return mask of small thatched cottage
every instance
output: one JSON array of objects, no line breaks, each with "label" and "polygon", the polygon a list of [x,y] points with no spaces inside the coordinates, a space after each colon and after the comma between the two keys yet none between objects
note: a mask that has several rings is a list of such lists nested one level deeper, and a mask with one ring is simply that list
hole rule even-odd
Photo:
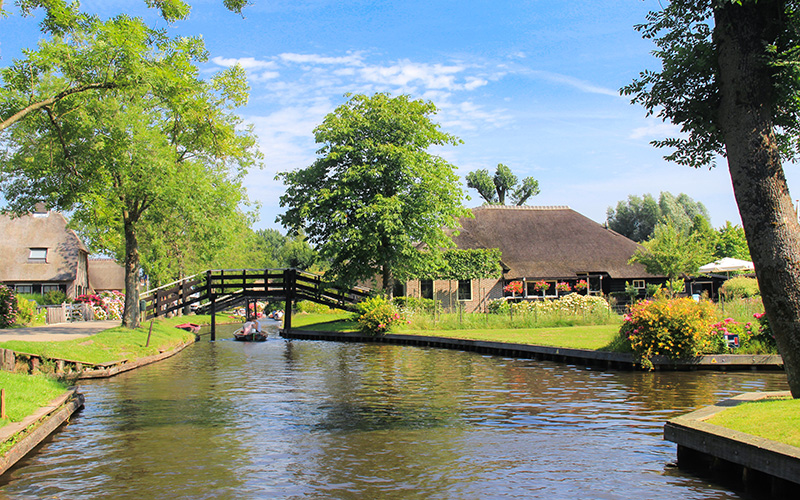
[{"label": "small thatched cottage", "polygon": [[[624,291],[626,281],[643,292],[648,283],[665,283],[665,277],[648,274],[641,264],[627,264],[639,246],[633,241],[564,206],[538,207],[483,206],[472,210],[474,218],[460,219],[462,230],[453,240],[459,249],[479,249],[500,248],[503,277],[499,279],[484,279],[448,281],[416,280],[405,284],[404,290],[396,290],[408,296],[432,298],[442,301],[445,307],[453,306],[458,302],[462,303],[467,311],[482,310],[488,300],[511,295],[503,291],[505,285],[515,280],[523,283],[522,298],[555,298],[564,293],[558,290],[557,283],[567,283],[572,287],[583,279],[589,285],[585,293],[603,295]],[[547,288],[536,291],[537,283],[546,282]]]},{"label": "small thatched cottage", "polygon": [[81,240],[73,230],[67,228],[67,221],[61,213],[46,210],[40,203],[33,213],[15,218],[5,215],[0,215],[0,282],[15,289],[19,293],[46,293],[55,289],[66,293],[68,297],[73,297],[89,292],[88,261],[88,250]]}]

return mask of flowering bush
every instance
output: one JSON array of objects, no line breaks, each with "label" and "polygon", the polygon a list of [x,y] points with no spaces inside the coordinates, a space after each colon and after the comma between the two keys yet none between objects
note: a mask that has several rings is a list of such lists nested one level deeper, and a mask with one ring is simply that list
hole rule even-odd
[{"label": "flowering bush", "polygon": [[[732,353],[749,345],[755,331],[753,323],[749,322],[744,324],[736,321],[731,318],[727,318],[712,325],[709,334],[706,338],[703,348],[703,353]],[[732,346],[731,342],[735,342]]]},{"label": "flowering bush", "polygon": [[620,334],[629,340],[633,351],[638,355],[643,366],[652,369],[651,356],[662,355],[675,359],[688,358],[698,355],[702,350],[710,333],[709,326],[714,318],[714,307],[706,302],[696,302],[689,298],[673,299],[660,298],[653,301],[643,301],[633,305],[629,314],[625,315],[623,324],[620,329]]},{"label": "flowering bush", "polygon": [[584,291],[588,289],[588,283],[587,281],[582,279],[583,280],[579,280],[574,286],[574,290],[577,292],[581,292]]},{"label": "flowering bush", "polygon": [[759,328],[758,332],[753,334],[752,340],[755,342],[760,342],[765,348],[776,349],[776,343],[774,335],[772,331],[765,313],[757,313],[753,315],[759,324]]},{"label": "flowering bush", "polygon": [[358,322],[360,331],[366,334],[373,335],[380,335],[386,333],[393,324],[405,320],[393,303],[384,297],[380,296],[375,296],[364,300],[357,305],[356,321]]},{"label": "flowering bush", "polygon": [[521,281],[512,281],[504,287],[504,291],[508,293],[512,293],[512,295],[521,294],[523,290],[523,286]]},{"label": "flowering bush", "polygon": [[0,285],[0,328],[6,328],[16,323],[16,298],[14,292],[9,288],[3,285]]},{"label": "flowering bush", "polygon": [[[105,291],[99,295],[103,305],[99,308],[106,314],[104,319],[115,320],[121,320],[124,309],[125,296],[123,293],[116,291]],[[93,307],[95,311],[97,317],[97,309]]]},{"label": "flowering bush", "polygon": [[538,315],[553,314],[558,314],[562,316],[601,314],[605,315],[610,314],[611,310],[607,301],[600,296],[587,296],[576,294],[568,294],[556,300],[535,300],[512,303],[506,300],[498,299],[489,301],[487,307],[488,312],[498,314],[508,314],[509,310],[513,307],[514,314],[534,314]]},{"label": "flowering bush", "polygon": [[556,289],[560,292],[570,292],[572,291],[572,287],[566,282],[560,282],[556,284]]}]

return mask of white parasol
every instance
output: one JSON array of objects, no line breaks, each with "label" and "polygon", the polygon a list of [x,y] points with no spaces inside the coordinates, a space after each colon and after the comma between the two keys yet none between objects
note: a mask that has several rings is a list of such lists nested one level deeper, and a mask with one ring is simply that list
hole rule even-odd
[{"label": "white parasol", "polygon": [[701,273],[716,273],[747,270],[753,271],[754,267],[752,262],[733,258],[726,257],[700,267],[698,270]]}]

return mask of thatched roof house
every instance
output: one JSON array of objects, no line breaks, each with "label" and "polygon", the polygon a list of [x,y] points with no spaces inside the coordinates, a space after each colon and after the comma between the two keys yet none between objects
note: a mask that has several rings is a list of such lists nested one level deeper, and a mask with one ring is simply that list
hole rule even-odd
[{"label": "thatched roof house", "polygon": [[91,289],[96,293],[100,293],[104,291],[116,291],[125,293],[125,273],[124,268],[113,259],[109,258],[90,258],[88,262],[89,264],[89,281]]},{"label": "thatched roof house", "polygon": [[44,293],[54,290],[61,290],[71,298],[89,291],[88,266],[88,250],[75,232],[67,228],[67,221],[61,213],[46,210],[40,203],[33,213],[16,218],[6,215],[0,215],[0,282],[12,287],[20,293]]},{"label": "thatched roof house", "polygon": [[[629,260],[639,247],[637,243],[601,225],[565,206],[541,207],[521,206],[484,206],[472,209],[474,217],[460,219],[462,229],[453,239],[459,249],[482,249],[499,248],[502,253],[503,278],[498,280],[460,280],[457,285],[423,280],[408,283],[406,293],[415,296],[442,298],[446,302],[460,301],[470,310],[476,310],[488,299],[504,297],[503,287],[511,281],[523,281],[523,298],[556,297],[562,293],[557,290],[556,283],[566,283],[572,287],[582,279],[588,283],[587,294],[609,294],[623,291],[627,282],[643,291],[647,283],[664,283],[664,277],[650,274],[638,263],[628,264]],[[536,290],[535,282],[548,282],[548,289]]]}]

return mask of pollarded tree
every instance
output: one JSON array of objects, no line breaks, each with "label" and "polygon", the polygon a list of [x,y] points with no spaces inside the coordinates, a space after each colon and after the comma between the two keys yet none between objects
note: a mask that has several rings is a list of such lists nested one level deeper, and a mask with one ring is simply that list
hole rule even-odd
[{"label": "pollarded tree", "polygon": [[497,165],[494,177],[490,176],[488,170],[481,169],[468,173],[466,177],[468,187],[477,190],[480,196],[489,204],[505,205],[507,194],[514,205],[521,206],[530,198],[540,193],[538,181],[531,177],[526,177],[520,184],[517,178],[507,166],[501,163]]},{"label": "pollarded tree", "polygon": [[[380,276],[383,289],[390,291],[394,277],[403,278],[421,269],[428,259],[440,259],[442,249],[453,245],[444,229],[457,227],[457,218],[470,215],[462,205],[463,195],[453,165],[427,151],[432,145],[458,144],[458,139],[442,131],[431,119],[437,108],[430,102],[380,93],[371,96],[355,95],[328,115],[314,131],[320,157],[308,168],[278,174],[287,187],[280,204],[287,210],[277,220],[293,231],[304,230],[310,243],[318,250],[322,259],[331,262],[330,272],[342,283],[350,284]],[[420,245],[425,246],[429,251],[419,252]]]},{"label": "pollarded tree", "polygon": [[[127,85],[98,93],[74,93],[21,120],[4,132],[9,147],[3,154],[0,184],[13,211],[25,212],[41,200],[51,207],[73,211],[73,218],[85,227],[91,246],[124,255],[126,298],[123,325],[134,328],[139,324],[138,281],[140,270],[140,239],[146,228],[167,222],[156,214],[177,211],[195,211],[197,224],[211,227],[227,214],[244,200],[240,182],[245,169],[257,161],[254,137],[231,110],[248,99],[243,69],[236,67],[217,75],[210,83],[201,80],[195,63],[207,57],[201,40],[190,38],[172,40],[146,27],[141,20],[122,17],[106,22],[95,22],[45,44],[42,51],[54,47],[70,47],[68,54],[94,53],[93,45],[113,41],[123,53],[135,55]],[[46,71],[28,73],[29,81],[20,86],[37,96],[51,95],[54,88],[63,88],[68,75]],[[77,58],[75,64],[96,65],[95,72],[106,71],[108,60]],[[10,88],[2,97],[15,103],[22,99]],[[40,52],[30,52],[28,59],[39,57]],[[172,218],[172,223],[185,224],[185,220]]]},{"label": "pollarded tree", "polygon": [[782,160],[796,160],[800,147],[800,99],[800,52],[800,4],[795,1],[771,0],[673,0],[660,11],[650,13],[645,24],[636,27],[647,38],[653,39],[658,48],[655,53],[662,61],[661,72],[647,71],[622,91],[653,114],[681,126],[684,136],[655,142],[655,146],[675,148],[668,159],[693,167],[712,166],[716,155],[726,157],[737,203],[758,279],[766,314],[783,359],[791,392],[795,398],[800,398],[800,266],[800,228],[783,170]]}]

